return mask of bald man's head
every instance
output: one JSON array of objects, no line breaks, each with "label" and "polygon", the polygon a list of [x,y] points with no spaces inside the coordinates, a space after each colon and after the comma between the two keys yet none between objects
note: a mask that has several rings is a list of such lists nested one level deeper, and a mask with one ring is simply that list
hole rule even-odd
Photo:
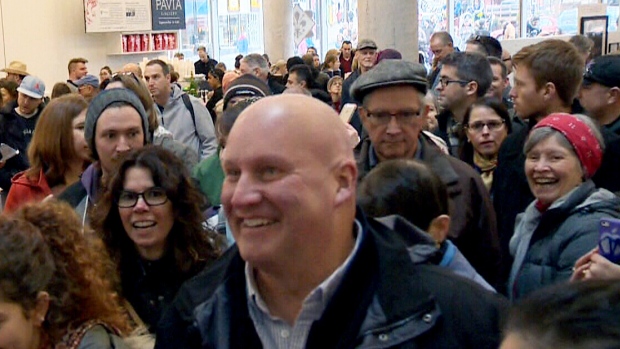
[{"label": "bald man's head", "polygon": [[129,63],[129,64],[124,65],[120,72],[127,73],[132,73],[141,80],[143,77],[142,68],[141,70],[140,66],[134,63]]},{"label": "bald man's head", "polygon": [[243,112],[236,123],[236,128],[241,132],[251,132],[255,133],[263,129],[268,139],[274,139],[276,132],[285,135],[295,134],[298,136],[288,141],[307,143],[306,155],[312,153],[322,160],[328,160],[334,157],[353,157],[351,147],[347,145],[348,138],[345,126],[332,108],[316,99],[307,96],[292,94],[288,94],[264,99],[254,104]]},{"label": "bald man's head", "polygon": [[[292,258],[292,251],[297,251],[308,259],[319,258],[322,252],[333,250],[349,238],[355,213],[355,193],[357,170],[346,128],[333,109],[318,100],[302,95],[280,95],[262,99],[246,109],[239,117],[232,129],[222,156],[222,165],[225,175],[222,193],[222,202],[243,258],[254,263]],[[272,232],[274,241],[252,241],[256,227]]]}]

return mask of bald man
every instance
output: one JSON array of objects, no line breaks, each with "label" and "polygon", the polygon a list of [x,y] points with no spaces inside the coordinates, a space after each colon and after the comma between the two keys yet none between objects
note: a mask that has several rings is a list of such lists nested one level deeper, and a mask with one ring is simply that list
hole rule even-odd
[{"label": "bald man", "polygon": [[161,321],[157,334],[156,348],[346,348],[371,346],[377,348],[460,348],[462,343],[478,348],[496,348],[499,342],[498,315],[502,302],[474,284],[426,265],[414,265],[399,235],[380,223],[366,219],[361,211],[356,211],[355,199],[357,167],[344,125],[330,106],[310,97],[287,94],[262,99],[246,109],[239,117],[229,136],[222,160],[225,177],[222,192],[222,200],[236,244],[214,265],[181,288],[173,305]]},{"label": "bald man", "polygon": [[137,77],[140,79],[143,79],[143,75],[142,70],[138,64],[133,63],[129,63],[125,65],[124,65],[121,70],[122,73],[132,73]]}]

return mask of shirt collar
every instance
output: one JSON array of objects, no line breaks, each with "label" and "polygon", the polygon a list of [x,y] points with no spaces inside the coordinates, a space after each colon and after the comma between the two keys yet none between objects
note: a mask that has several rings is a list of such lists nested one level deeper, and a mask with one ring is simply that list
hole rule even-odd
[{"label": "shirt collar", "polygon": [[[348,257],[331,275],[315,288],[305,299],[302,307],[311,302],[320,302],[321,306],[321,311],[318,315],[320,316],[335,292],[340,285],[346,271],[350,265],[361,244],[363,233],[363,229],[359,221],[355,219],[355,245]],[[245,274],[248,300],[254,303],[264,314],[270,314],[267,305],[259,293],[253,270],[246,261],[245,266]]]}]

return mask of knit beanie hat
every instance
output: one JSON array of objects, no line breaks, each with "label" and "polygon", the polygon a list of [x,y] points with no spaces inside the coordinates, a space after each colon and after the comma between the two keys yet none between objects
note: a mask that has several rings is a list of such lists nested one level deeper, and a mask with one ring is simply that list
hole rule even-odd
[{"label": "knit beanie hat", "polygon": [[383,50],[378,53],[376,63],[378,63],[386,59],[402,59],[402,54],[398,51],[394,49],[387,49]]},{"label": "knit beanie hat", "polygon": [[268,85],[257,77],[250,74],[244,74],[232,82],[226,92],[223,99],[224,101],[224,110],[226,110],[229,102],[232,98],[241,96],[246,97],[265,97],[272,94]]},{"label": "knit beanie hat", "polygon": [[95,130],[97,122],[102,113],[112,104],[119,102],[127,104],[135,109],[139,114],[142,120],[142,124],[145,144],[151,143],[151,135],[148,131],[148,116],[142,104],[133,91],[123,88],[117,88],[115,89],[105,90],[99,93],[91,102],[88,107],[84,127],[84,136],[87,143],[90,148],[94,158],[99,160],[95,145]]}]

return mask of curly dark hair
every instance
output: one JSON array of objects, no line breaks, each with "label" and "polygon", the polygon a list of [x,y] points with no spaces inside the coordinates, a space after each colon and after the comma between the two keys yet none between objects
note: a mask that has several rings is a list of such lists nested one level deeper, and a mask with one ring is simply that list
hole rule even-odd
[{"label": "curly dark hair", "polygon": [[123,189],[123,184],[127,171],[132,168],[142,168],[150,170],[155,185],[164,189],[168,198],[172,204],[175,220],[172,228],[168,236],[168,245],[173,253],[177,269],[182,273],[192,273],[203,268],[206,263],[217,259],[222,251],[221,240],[217,233],[203,226],[203,216],[200,208],[205,199],[194,185],[186,168],[180,159],[170,152],[158,146],[147,146],[130,153],[124,158],[117,171],[108,184],[106,191],[96,207],[92,221],[92,228],[101,236],[112,259],[115,263],[119,272],[124,258],[135,253],[135,245],[124,229],[116,203],[118,196]]},{"label": "curly dark hair", "polygon": [[55,270],[55,265],[52,255],[39,230],[30,223],[3,215],[0,218],[0,299],[9,302],[19,304],[26,314],[35,307],[37,297],[39,292],[46,289]]},{"label": "curly dark hair", "polygon": [[[80,220],[69,204],[53,201],[27,205],[18,211],[11,217],[0,216],[0,275],[14,275],[13,280],[2,279],[3,296],[20,304],[26,309],[32,309],[39,291],[47,291],[50,296],[49,307],[44,324],[44,329],[50,343],[59,343],[66,334],[89,320],[100,320],[119,330],[121,334],[128,335],[132,330],[127,316],[120,304],[119,296],[114,292],[111,280],[109,276],[112,264],[103,247],[103,243],[97,239],[87,240],[82,231]],[[12,283],[15,287],[4,287]]]}]

